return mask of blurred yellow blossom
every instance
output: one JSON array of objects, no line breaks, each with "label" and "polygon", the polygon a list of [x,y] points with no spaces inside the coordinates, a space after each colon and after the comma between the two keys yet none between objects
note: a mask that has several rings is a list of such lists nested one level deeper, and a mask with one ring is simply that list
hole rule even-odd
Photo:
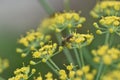
[{"label": "blurred yellow blossom", "polygon": [[9,67],[9,61],[6,59],[4,59],[0,58],[0,73],[2,73],[5,69]]},{"label": "blurred yellow blossom", "polygon": [[95,18],[99,18],[103,16],[120,16],[120,10],[119,12],[120,8],[120,1],[109,0],[105,0],[105,1],[98,2],[94,8],[91,12],[90,14]]},{"label": "blurred yellow blossom", "polygon": [[109,46],[105,45],[102,46],[97,49],[99,50],[92,50],[92,53],[94,56],[93,60],[98,63],[102,61],[105,65],[110,65],[115,61],[119,59],[120,55],[120,50],[116,48],[112,47],[113,48],[109,48]]},{"label": "blurred yellow blossom", "polygon": [[31,73],[30,71],[30,67],[29,66],[25,67],[18,68],[14,71],[14,75],[16,75],[12,77],[7,80],[22,80],[20,79],[24,80],[28,80],[29,79],[31,75],[32,75],[37,71],[34,69],[32,69]]}]

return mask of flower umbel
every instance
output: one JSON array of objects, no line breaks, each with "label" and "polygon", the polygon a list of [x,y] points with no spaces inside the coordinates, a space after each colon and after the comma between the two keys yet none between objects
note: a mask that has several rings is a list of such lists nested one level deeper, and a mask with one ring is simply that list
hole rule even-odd
[{"label": "flower umbel", "polygon": [[78,28],[82,27],[82,24],[85,20],[85,18],[80,16],[78,13],[72,11],[70,12],[56,13],[55,14],[53,17],[45,19],[42,23],[41,22],[40,28],[44,28],[42,30],[44,29],[45,31],[50,30],[52,30],[56,32],[61,32],[66,29],[67,29],[71,30],[77,28],[78,26]]},{"label": "flower umbel", "polygon": [[112,65],[110,64],[114,63],[114,61],[118,60],[120,56],[120,50],[116,48],[112,47],[113,48],[109,48],[109,46],[105,45],[102,46],[97,49],[99,50],[92,50],[92,54],[94,55],[94,59],[93,57],[94,62],[97,62],[98,63],[102,61],[105,65]]},{"label": "flower umbel", "polygon": [[17,48],[16,50],[19,54],[20,52],[22,57],[28,56],[27,55],[31,52],[29,51],[34,51],[42,45],[46,43],[46,42],[50,40],[51,36],[49,35],[44,35],[43,33],[36,31],[32,30],[32,31],[26,33],[28,34],[24,37],[21,37],[21,38],[18,42],[24,46],[25,46],[25,49]]},{"label": "flower umbel", "polygon": [[14,74],[15,76],[8,79],[9,80],[27,80],[37,71],[34,69],[33,68],[30,72],[30,67],[28,66],[25,67],[24,65],[24,67],[16,69],[14,72]]},{"label": "flower umbel", "polygon": [[75,48],[79,48],[90,44],[94,38],[95,37],[91,34],[85,34],[75,33],[70,34],[73,36],[68,40],[65,42],[63,43],[66,44],[67,47],[72,48],[72,47]]},{"label": "flower umbel", "polygon": [[110,1],[102,1],[97,3],[93,10],[92,10],[90,14],[95,18],[100,18],[102,16],[120,16],[120,1],[116,1],[110,0],[112,1],[108,0]]},{"label": "flower umbel", "polygon": [[62,47],[57,45],[57,43],[48,42],[48,44],[42,45],[39,49],[32,53],[33,58],[36,58],[41,59],[42,62],[45,62],[53,56],[61,52],[62,51]]},{"label": "flower umbel", "polygon": [[96,32],[99,34],[110,33],[117,33],[115,34],[120,35],[120,17],[114,16],[106,16],[108,17],[103,17],[103,18],[99,20],[99,24],[101,25],[99,25],[96,23],[93,24],[97,30]]}]

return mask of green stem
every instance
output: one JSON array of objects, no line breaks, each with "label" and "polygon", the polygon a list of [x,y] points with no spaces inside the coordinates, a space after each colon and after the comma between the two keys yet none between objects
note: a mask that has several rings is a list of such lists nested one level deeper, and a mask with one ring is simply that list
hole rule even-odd
[{"label": "green stem", "polygon": [[[67,58],[68,62],[73,64],[74,66],[74,62],[70,52],[65,46],[63,50],[63,51],[65,55]],[[60,46],[62,42],[62,37],[60,33],[57,33],[56,36],[57,40],[59,44]]]},{"label": "green stem", "polygon": [[58,75],[59,75],[58,71],[47,61],[46,64]]},{"label": "green stem", "polygon": [[73,64],[74,66],[74,62],[69,50],[65,47],[64,46],[63,52],[64,52],[66,57],[67,57],[68,62]]},{"label": "green stem", "polygon": [[97,68],[98,67],[95,62],[94,64],[93,62],[93,58],[89,50],[85,47],[83,48],[82,48],[84,55],[83,55],[85,60],[87,60],[85,61],[93,67],[93,68]]},{"label": "green stem", "polygon": [[110,33],[108,32],[107,31],[105,41],[105,45],[108,45],[109,43],[109,39]]},{"label": "green stem", "polygon": [[[84,48],[80,47],[79,49],[79,53],[80,55],[79,56],[81,60],[81,68],[84,67],[85,63],[84,65],[84,58],[82,49]],[[86,80],[85,74],[82,76],[82,80]]]},{"label": "green stem", "polygon": [[112,44],[114,40],[114,34],[115,33],[111,34],[110,39],[110,46],[114,45]]},{"label": "green stem", "polygon": [[60,53],[60,51],[58,51],[51,56],[52,57]]},{"label": "green stem", "polygon": [[62,42],[62,37],[60,33],[58,33],[55,35],[59,44],[60,46]]},{"label": "green stem", "polygon": [[48,60],[59,72],[60,69],[53,61],[52,59],[48,59]]},{"label": "green stem", "polygon": [[46,1],[47,0],[39,0],[40,2],[40,3],[49,15],[52,15],[55,11],[50,7]]},{"label": "green stem", "polygon": [[33,75],[34,74],[30,74],[28,78],[27,79],[29,80]]},{"label": "green stem", "polygon": [[72,49],[74,50],[77,61],[79,67],[81,68],[81,66],[79,54],[76,48]]},{"label": "green stem", "polygon": [[82,48],[79,48],[79,52],[80,56],[79,56],[81,60],[81,65],[83,68],[84,64],[84,60],[83,55]]},{"label": "green stem", "polygon": [[70,10],[70,0],[64,0],[64,2],[65,10],[68,11]]},{"label": "green stem", "polygon": [[101,62],[98,70],[98,73],[95,80],[100,80],[100,77],[102,73],[103,67],[104,67],[103,62]]},{"label": "green stem", "polygon": [[[61,69],[52,61],[52,59],[47,60],[50,61],[47,63],[49,67],[59,76],[59,72],[58,72]],[[67,76],[67,80],[69,80]],[[49,62],[51,62],[49,63]],[[50,63],[52,63],[50,64]],[[53,67],[53,66],[55,66]],[[58,69],[56,70],[56,69]],[[52,64],[52,65],[51,65]],[[54,68],[55,67],[55,68]]]}]

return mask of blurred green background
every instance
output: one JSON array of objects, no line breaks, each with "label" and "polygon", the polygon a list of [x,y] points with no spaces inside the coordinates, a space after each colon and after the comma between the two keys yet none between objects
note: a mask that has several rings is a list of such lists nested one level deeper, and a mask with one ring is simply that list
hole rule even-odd
[{"label": "blurred green background", "polygon": [[[40,4],[39,1],[40,0],[19,0],[21,1],[15,0],[2,0],[0,3],[0,57],[4,58],[8,58],[10,62],[10,67],[6,70],[3,72],[1,76],[6,78],[11,77],[12,74],[13,76],[13,71],[17,68],[21,66],[23,62],[27,62],[25,63],[27,64],[29,60],[29,58],[25,59],[21,58],[20,55],[15,52],[17,46],[17,40],[18,40],[20,35],[23,34],[25,34],[25,32],[30,30],[31,28],[34,29],[39,25],[40,21],[48,15]],[[87,18],[87,22],[84,25],[84,30],[82,32],[86,31],[86,28],[89,29],[93,26],[92,25],[93,20],[91,20],[91,18],[89,14],[89,12],[94,6],[96,2],[95,0],[71,0],[70,5],[71,3],[71,9],[77,11],[82,11],[82,13],[81,14]],[[60,11],[64,10],[63,1],[64,0],[46,0],[52,8],[56,10],[54,11]],[[44,72],[48,70],[45,65],[40,65],[36,67],[44,73]]]}]

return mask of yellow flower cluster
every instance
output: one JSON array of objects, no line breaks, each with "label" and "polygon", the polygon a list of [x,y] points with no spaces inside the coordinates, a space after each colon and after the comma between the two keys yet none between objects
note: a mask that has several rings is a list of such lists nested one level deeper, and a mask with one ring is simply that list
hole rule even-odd
[{"label": "yellow flower cluster", "polygon": [[70,34],[73,36],[67,41],[66,40],[66,44],[69,48],[74,47],[75,47],[79,48],[87,45],[91,43],[94,38],[95,37],[91,34],[85,34],[75,33]]},{"label": "yellow flower cluster", "polygon": [[[50,72],[48,72],[45,76],[45,80],[58,80],[53,78],[53,74]],[[40,76],[34,79],[35,80],[44,80],[42,76],[40,74]]]},{"label": "yellow flower cluster", "polygon": [[115,26],[116,27],[120,26],[120,17],[114,16],[107,16],[109,17],[104,17],[98,22],[101,24],[107,27],[111,26]]},{"label": "yellow flower cluster", "polygon": [[4,72],[2,71],[9,67],[9,61],[6,59],[4,59],[0,58],[0,73]]},{"label": "yellow flower cluster", "polygon": [[[44,62],[45,62],[54,55],[57,54],[62,51],[62,47],[60,46],[58,47],[57,43],[52,43],[50,42],[49,44],[41,45],[41,48],[34,52],[33,52],[32,56],[34,57],[32,58],[41,58],[43,63]],[[31,61],[30,63],[32,64],[34,62]]]},{"label": "yellow flower cluster", "polygon": [[27,32],[27,35],[26,36],[21,38],[19,41],[19,43],[27,47],[29,46],[29,44],[35,40],[39,40],[44,38],[42,37],[44,37],[42,33],[38,32],[35,32],[33,29],[31,32]]},{"label": "yellow flower cluster", "polygon": [[120,80],[120,70],[115,70],[111,71],[104,75],[101,80]]},{"label": "yellow flower cluster", "polygon": [[73,80],[84,80],[82,79],[89,80],[93,80],[95,76],[96,72],[96,70],[92,70],[94,71],[90,72],[90,67],[89,66],[85,66],[80,69],[79,69],[75,71],[73,69],[74,66],[72,65],[70,65],[66,66],[66,67],[68,71],[68,74],[67,71],[63,70],[63,69],[59,71],[60,77],[59,76],[60,80],[70,80],[68,79]]},{"label": "yellow flower cluster", "polygon": [[47,80],[53,80],[53,74],[49,72],[45,75],[46,79]]},{"label": "yellow flower cluster", "polygon": [[22,53],[21,56],[24,57],[31,51],[29,50],[36,50],[36,48],[37,48],[41,45],[41,41],[43,43],[45,43],[51,39],[51,36],[49,35],[44,35],[44,34],[37,31],[31,30],[33,31],[27,32],[27,35],[26,36],[21,38],[18,42],[26,47],[24,48],[26,49],[17,48],[16,51],[18,53]]},{"label": "yellow flower cluster", "polygon": [[30,74],[30,67],[28,65],[27,67],[23,67],[19,69],[19,68],[14,71],[14,75],[16,75],[14,77],[7,79],[10,80],[28,80],[29,77],[33,75],[36,71],[37,70],[33,69],[32,70]]},{"label": "yellow flower cluster", "polygon": [[94,62],[98,62],[96,63],[102,62],[106,65],[111,65],[112,63],[120,58],[120,50],[116,48],[112,47],[113,48],[109,48],[109,46],[105,45],[102,46],[97,49],[99,50],[92,50],[92,54],[94,55],[94,59],[93,57]]},{"label": "yellow flower cluster", "polygon": [[60,32],[66,29],[75,29],[76,27],[80,28],[78,27],[82,27],[82,23],[86,20],[85,19],[84,17],[80,17],[78,13],[71,11],[73,12],[67,12],[59,13],[55,13],[55,15],[53,17],[45,19],[40,25],[40,29],[43,28],[42,31],[44,28],[45,31],[49,29],[50,30],[54,30],[56,32]]},{"label": "yellow flower cluster", "polygon": [[111,16],[115,15],[120,16],[120,1],[115,1],[111,0],[113,1],[102,1],[96,4],[96,5],[92,11],[91,10],[91,15],[95,18],[100,18],[102,16]]},{"label": "yellow flower cluster", "polygon": [[[89,66],[85,66],[82,68],[75,71],[72,69],[76,66],[74,66],[71,64],[67,66],[66,67],[67,70],[62,69],[60,70],[59,71],[59,78],[58,79],[54,78],[53,79],[53,74],[49,72],[45,75],[46,79],[47,80],[84,80],[82,79],[89,80],[94,80],[95,74],[96,74],[96,70],[92,70],[90,73],[90,67]],[[34,80],[43,80],[42,76],[41,75]]]},{"label": "yellow flower cluster", "polygon": [[95,28],[99,29],[96,31],[98,35],[99,34],[100,34],[108,32],[109,33],[115,33],[119,35],[120,31],[120,17],[114,16],[106,16],[108,17],[103,17],[103,18],[99,20],[99,25],[100,23],[102,27],[98,27],[100,26],[96,23],[92,24],[96,27]]}]

